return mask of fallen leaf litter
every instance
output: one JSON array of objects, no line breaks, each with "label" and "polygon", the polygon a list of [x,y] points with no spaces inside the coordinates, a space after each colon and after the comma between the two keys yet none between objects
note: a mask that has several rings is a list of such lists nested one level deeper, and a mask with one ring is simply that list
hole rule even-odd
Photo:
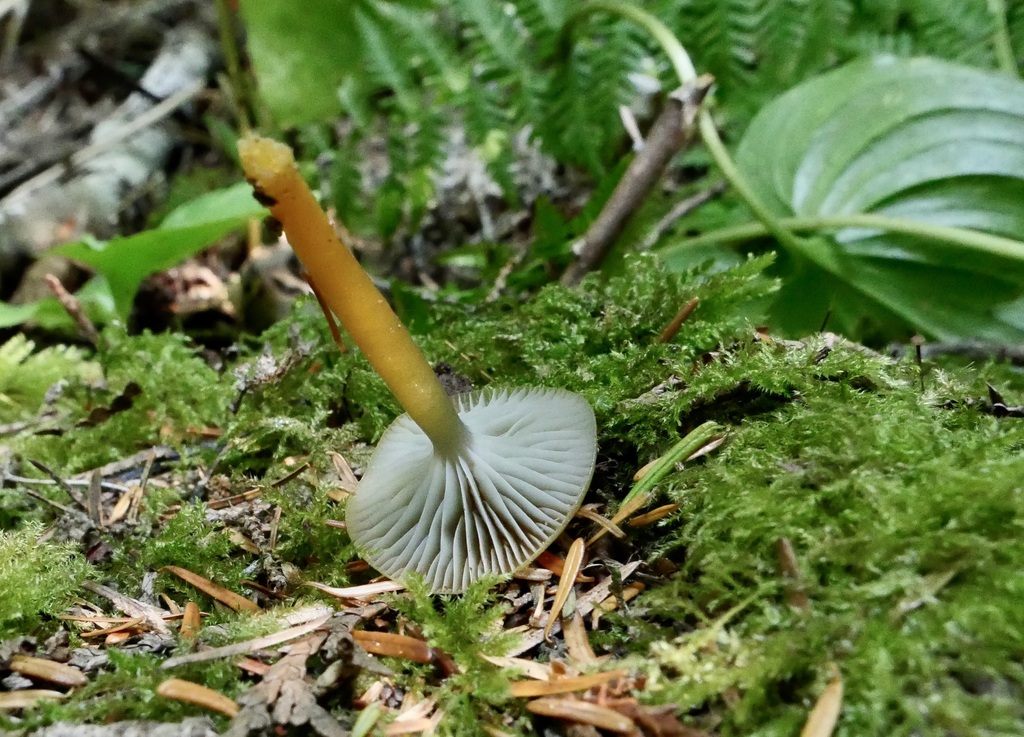
[{"label": "fallen leaf litter", "polygon": [[[393,632],[387,599],[405,590],[401,583],[379,580],[340,589],[309,581],[308,585],[338,600],[340,608],[319,605],[288,614],[278,632],[216,648],[204,647],[163,660],[162,668],[168,671],[189,664],[229,658],[259,682],[236,701],[204,686],[171,675],[158,686],[157,696],[183,701],[233,718],[228,735],[248,735],[269,724],[281,729],[304,724],[323,737],[343,734],[338,723],[318,698],[360,672],[379,675],[368,690],[352,700],[368,721],[384,724],[385,735],[432,733],[445,715],[434,701],[396,690],[391,684],[391,671],[376,661],[377,656],[435,665],[442,676],[459,671],[449,657],[412,632]],[[509,694],[525,700],[529,713],[621,734],[688,734],[672,713],[656,712],[640,705],[632,696],[644,689],[643,679],[615,666],[612,656],[595,654],[586,630],[600,626],[600,616],[641,593],[644,583],[630,580],[642,565],[640,561],[585,566],[588,548],[581,537],[567,546],[564,558],[553,550],[558,542],[504,586],[513,610],[506,618],[506,631],[519,633],[518,643],[502,657],[484,657],[494,666],[510,671]],[[194,600],[180,604],[163,592],[162,608],[131,597],[91,581],[84,588],[126,616],[109,616],[103,607],[83,601],[62,619],[87,642],[102,639],[102,645],[90,651],[101,668],[105,648],[140,647],[152,653],[171,648],[177,640],[196,643],[201,629],[201,614]],[[43,699],[62,699],[89,682],[89,674],[77,667],[21,651],[0,666],[50,688],[26,688],[0,695],[0,710],[19,711]],[[666,507],[638,514],[651,497],[646,494],[632,500],[609,521],[591,504],[576,519],[593,524],[598,534],[626,535],[619,522],[649,524],[676,510]],[[167,566],[163,569],[233,611],[263,616],[266,610],[254,601],[182,566]],[[211,512],[260,503],[258,489],[211,500]],[[124,498],[130,498],[138,484],[109,501],[109,511],[93,503],[93,515],[115,521],[125,514]],[[565,655],[543,662],[527,655],[562,632]],[[336,454],[332,462],[345,494],[350,494],[357,477],[343,456]],[[327,668],[315,678],[307,671],[307,660],[314,656]],[[721,441],[717,438],[697,450],[701,454]],[[293,478],[307,470],[303,462],[288,477]],[[533,617],[515,616],[525,608],[534,610]]]}]

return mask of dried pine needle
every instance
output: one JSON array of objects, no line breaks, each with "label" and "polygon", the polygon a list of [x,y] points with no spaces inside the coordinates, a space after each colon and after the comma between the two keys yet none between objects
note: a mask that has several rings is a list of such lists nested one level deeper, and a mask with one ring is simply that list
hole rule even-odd
[{"label": "dried pine needle", "polygon": [[582,538],[577,538],[570,547],[564,563],[564,569],[560,579],[553,605],[544,628],[544,640],[550,642],[550,632],[556,618],[561,616],[562,610],[573,588],[575,581],[583,562],[585,553],[585,544]]},{"label": "dried pine needle", "polygon": [[605,684],[628,675],[626,670],[616,670],[578,676],[570,676],[544,681],[531,680],[513,682],[509,684],[509,692],[514,697],[536,697],[582,691]]},{"label": "dried pine needle", "polygon": [[222,713],[230,717],[234,716],[239,712],[240,708],[232,699],[214,690],[193,682],[177,678],[171,678],[162,682],[156,689],[156,695],[181,701]]},{"label": "dried pine needle", "polygon": [[527,709],[532,713],[590,726],[614,733],[625,734],[637,733],[636,724],[628,717],[612,709],[586,701],[563,698],[540,698],[527,703]]},{"label": "dried pine needle", "polygon": [[80,671],[74,667],[46,659],[20,654],[16,654],[9,660],[8,669],[27,677],[66,687],[79,687],[85,685],[89,679]]},{"label": "dried pine needle", "polygon": [[799,737],[831,737],[834,731],[841,711],[843,695],[843,681],[841,675],[836,671],[834,678],[826,687],[811,711]]}]

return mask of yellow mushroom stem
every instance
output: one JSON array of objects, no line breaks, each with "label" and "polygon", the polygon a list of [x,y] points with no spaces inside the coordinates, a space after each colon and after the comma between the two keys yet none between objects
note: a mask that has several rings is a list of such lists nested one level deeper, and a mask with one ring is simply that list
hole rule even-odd
[{"label": "yellow mushroom stem", "polygon": [[256,196],[282,225],[289,242],[310,275],[327,306],[331,309],[406,411],[432,441],[437,451],[450,451],[462,438],[465,429],[454,407],[419,348],[348,248],[344,245],[295,166],[292,150],[287,145],[251,133],[239,140],[238,149],[245,174],[254,188]]}]

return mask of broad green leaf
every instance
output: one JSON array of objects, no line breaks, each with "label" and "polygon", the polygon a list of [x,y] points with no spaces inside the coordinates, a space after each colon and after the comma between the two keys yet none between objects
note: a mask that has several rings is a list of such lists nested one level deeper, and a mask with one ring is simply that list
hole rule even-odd
[{"label": "broad green leaf", "polygon": [[830,326],[857,335],[870,325],[891,335],[912,330],[947,339],[966,336],[1005,341],[1024,341],[1024,320],[1019,307],[1024,291],[1024,82],[1010,76],[930,59],[883,58],[859,61],[802,84],[765,107],[752,122],[736,152],[737,163],[761,199],[779,216],[813,218],[867,214],[989,233],[1020,242],[1019,254],[996,254],[924,238],[864,228],[843,228],[824,239],[826,259],[805,258],[808,254],[792,253],[790,275],[775,305],[775,318],[788,329],[797,332],[818,328],[828,308],[832,310]]},{"label": "broad green leaf", "polygon": [[53,252],[89,265],[105,277],[120,317],[127,318],[139,285],[144,278],[172,266],[207,247],[251,218],[264,216],[265,210],[253,200],[248,184],[238,184],[203,196],[172,211],[159,227],[133,236],[112,239],[106,242],[82,241],[59,247]]},{"label": "broad green leaf", "polygon": [[359,54],[353,14],[359,3],[352,0],[306,0],[300,4],[279,0],[243,0],[240,5],[247,31],[247,44],[261,96],[279,124],[286,126],[325,120],[337,114],[340,108],[337,91],[347,76],[358,68]]},{"label": "broad green leaf", "polygon": [[[398,77],[401,72],[388,57],[387,40],[382,34],[388,27],[371,23],[362,13],[373,15],[387,9],[387,4],[365,0],[305,0],[300,3],[283,0],[243,0],[240,5],[247,31],[247,44],[261,96],[279,125],[290,126],[328,120],[337,116],[341,109],[340,90],[353,74],[362,73],[367,63],[365,44],[370,43],[377,55],[371,60],[390,69]],[[427,8],[432,4],[426,0],[403,0],[392,4],[412,9]]]},{"label": "broad green leaf", "polygon": [[266,216],[265,210],[254,201],[251,184],[242,182],[217,190],[211,191],[172,210],[161,223],[158,229],[163,230],[194,226],[228,220],[243,221],[250,218]]},{"label": "broad green leaf", "polygon": [[[57,331],[76,329],[73,320],[55,298],[50,297],[26,304],[18,305],[0,302],[0,328],[16,326],[30,320],[44,329]],[[74,294],[85,313],[94,323],[105,323],[115,317],[114,302],[108,283],[104,277],[98,276],[91,279]]]},{"label": "broad green leaf", "polygon": [[[19,325],[35,317],[43,303],[49,300],[41,300],[27,304],[20,304],[0,303],[0,328],[7,328]],[[54,298],[52,301],[57,302]]]}]

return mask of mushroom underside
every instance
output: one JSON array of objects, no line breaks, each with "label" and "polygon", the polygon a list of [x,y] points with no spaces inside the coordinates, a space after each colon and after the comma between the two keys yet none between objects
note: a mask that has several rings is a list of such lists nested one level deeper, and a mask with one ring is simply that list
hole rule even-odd
[{"label": "mushroom underside", "polygon": [[593,474],[596,452],[596,423],[590,405],[579,395],[559,389],[484,390],[454,397],[459,416],[468,430],[466,444],[449,454],[436,453],[430,440],[406,414],[399,417],[382,437],[368,469],[346,509],[346,526],[351,537],[371,565],[393,579],[413,571],[421,576],[433,592],[458,593],[485,574],[509,574],[533,560],[563,530],[579,506]]}]

